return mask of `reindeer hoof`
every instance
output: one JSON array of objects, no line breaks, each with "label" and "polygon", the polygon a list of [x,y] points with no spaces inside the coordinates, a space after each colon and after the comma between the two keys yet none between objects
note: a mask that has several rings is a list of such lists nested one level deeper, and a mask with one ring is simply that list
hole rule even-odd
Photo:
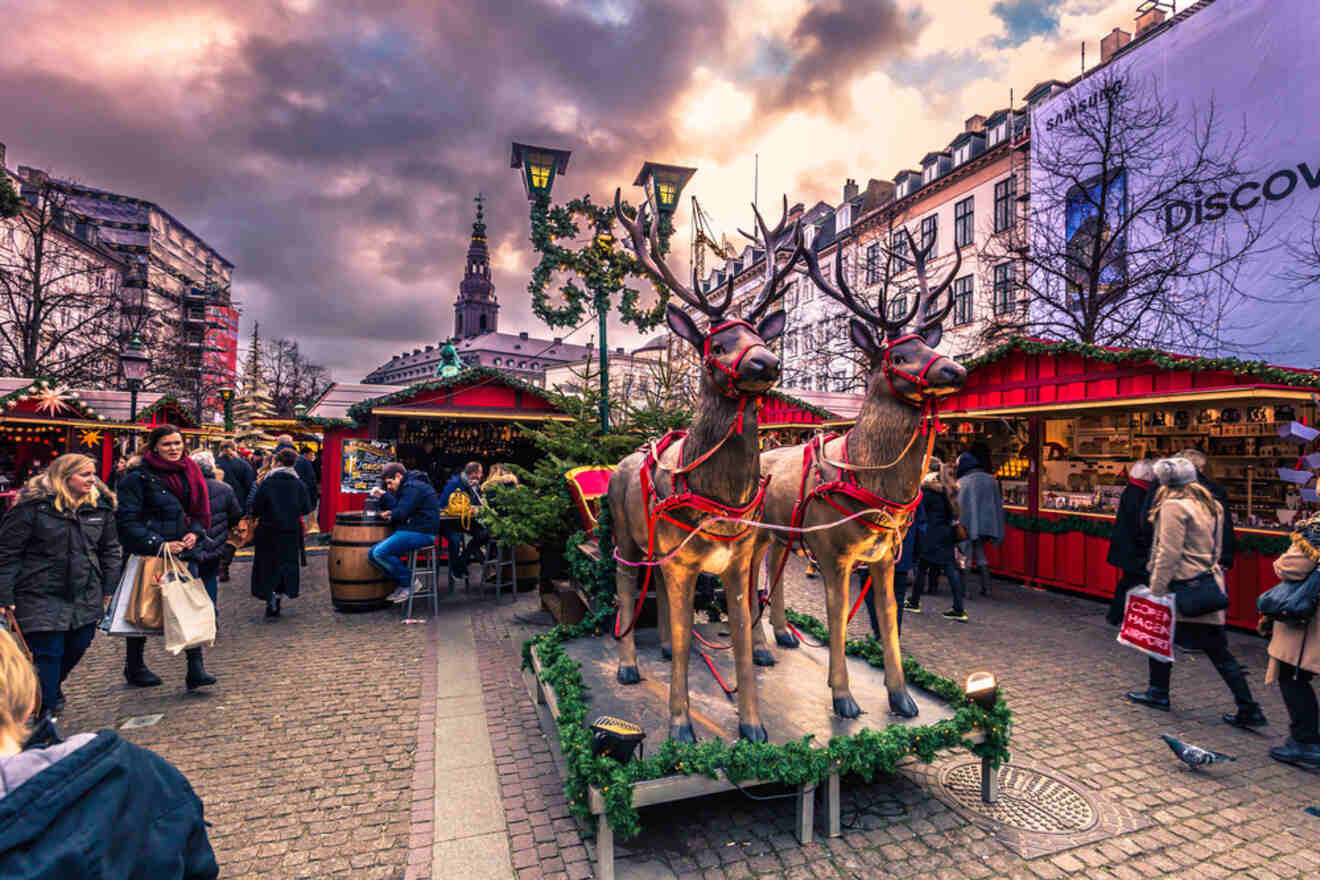
[{"label": "reindeer hoof", "polygon": [[768,738],[767,732],[762,725],[752,725],[741,723],[739,725],[739,735],[741,739],[756,743],[767,742]]},{"label": "reindeer hoof", "polygon": [[849,694],[841,697],[834,697],[833,702],[834,712],[841,717],[846,718],[856,718],[862,714],[862,709]]},{"label": "reindeer hoof", "polygon": [[774,656],[767,648],[756,648],[753,653],[754,665],[765,667],[773,666],[777,663]]},{"label": "reindeer hoof", "polygon": [[681,725],[671,725],[670,732],[670,738],[677,743],[684,744],[692,744],[697,742],[691,723],[686,723]]},{"label": "reindeer hoof", "polygon": [[618,667],[616,676],[619,683],[625,685],[637,684],[642,680],[637,666],[636,665]]},{"label": "reindeer hoof", "polygon": [[776,632],[776,641],[779,646],[790,649],[794,649],[800,646],[799,638],[790,631],[781,633]]},{"label": "reindeer hoof", "polygon": [[890,691],[889,696],[890,712],[908,718],[918,717],[919,711],[917,705],[906,689],[897,691]]},{"label": "reindeer hoof", "polygon": [[662,645],[661,648],[661,655],[663,660],[668,661],[672,661],[672,650],[670,647]]}]

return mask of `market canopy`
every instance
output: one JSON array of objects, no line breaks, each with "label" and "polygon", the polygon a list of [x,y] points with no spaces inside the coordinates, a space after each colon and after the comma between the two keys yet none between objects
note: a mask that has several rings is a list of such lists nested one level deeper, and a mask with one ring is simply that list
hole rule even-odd
[{"label": "market canopy", "polygon": [[567,421],[573,418],[562,412],[549,398],[545,389],[523,382],[495,369],[483,367],[471,367],[455,376],[424,381],[407,386],[398,386],[334,383],[308,411],[307,420],[315,425],[362,425],[371,417],[397,417],[426,420],[481,421]]},{"label": "market canopy", "polygon": [[[131,409],[131,395],[128,391],[71,388],[49,380],[8,377],[0,377],[0,419],[18,422],[30,421],[67,423],[76,426],[112,426],[122,430],[128,426]],[[171,395],[152,392],[139,392],[137,396],[138,412],[132,424],[144,427],[167,423],[193,429],[198,428],[198,424]]]}]

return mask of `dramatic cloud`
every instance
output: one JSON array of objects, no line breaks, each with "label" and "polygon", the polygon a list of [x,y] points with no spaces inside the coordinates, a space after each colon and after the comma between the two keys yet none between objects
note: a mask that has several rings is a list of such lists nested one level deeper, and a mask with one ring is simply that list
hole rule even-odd
[{"label": "dramatic cloud", "polygon": [[993,14],[1002,20],[1007,32],[1003,37],[996,41],[998,47],[1017,47],[1033,37],[1043,35],[1051,35],[1057,33],[1060,25],[1059,10],[1063,0],[1004,0],[993,5],[992,10]]}]

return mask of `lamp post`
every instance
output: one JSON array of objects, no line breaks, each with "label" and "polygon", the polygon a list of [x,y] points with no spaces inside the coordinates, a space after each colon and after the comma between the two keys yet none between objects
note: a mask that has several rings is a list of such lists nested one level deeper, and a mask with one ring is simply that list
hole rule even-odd
[{"label": "lamp post", "polygon": [[233,433],[232,402],[235,392],[232,387],[223,387],[218,389],[218,393],[223,403],[224,414],[224,428],[226,433]]},{"label": "lamp post", "polygon": [[[530,281],[534,312],[551,327],[573,327],[580,323],[588,303],[597,316],[600,357],[600,400],[599,419],[602,433],[609,432],[609,354],[607,320],[613,294],[621,293],[618,306],[622,319],[645,331],[661,323],[667,293],[658,279],[652,278],[629,251],[614,246],[614,206],[593,204],[587,195],[561,206],[551,206],[550,194],[556,177],[565,173],[571,152],[513,142],[511,168],[519,169],[529,203],[533,246],[543,256]],[[666,251],[680,192],[697,169],[646,162],[633,183],[644,188],[655,207],[661,255]],[[649,278],[660,294],[660,301],[650,310],[637,310],[638,293],[624,286],[628,277]],[[576,274],[591,294],[571,279],[560,286],[563,305],[552,304],[544,291],[555,270]],[[555,240],[578,235],[577,220],[588,222],[596,229],[591,242],[575,250],[558,246]]]},{"label": "lamp post", "polygon": [[[137,414],[137,393],[148,372],[150,361],[139,337],[135,335],[129,343],[120,352],[121,367],[130,393],[130,424],[135,422]],[[133,433],[133,447],[136,448],[136,434]]]}]

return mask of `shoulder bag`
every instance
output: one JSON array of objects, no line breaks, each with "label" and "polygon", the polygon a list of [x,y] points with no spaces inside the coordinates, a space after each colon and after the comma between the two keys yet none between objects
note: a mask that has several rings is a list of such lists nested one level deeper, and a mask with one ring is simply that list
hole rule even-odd
[{"label": "shoulder bag", "polygon": [[1227,609],[1229,605],[1229,598],[1219,585],[1219,580],[1216,575],[1219,568],[1217,561],[1220,557],[1220,550],[1223,520],[1221,515],[1215,519],[1215,537],[1211,559],[1216,560],[1213,569],[1198,574],[1191,578],[1170,581],[1170,591],[1175,594],[1177,613],[1183,617],[1198,617]]},{"label": "shoulder bag", "polygon": [[0,607],[0,629],[8,631],[12,635],[21,651],[29,662],[34,662],[34,657],[23,636],[13,611],[6,607]]},{"label": "shoulder bag", "polygon": [[1320,600],[1320,566],[1300,581],[1283,581],[1261,595],[1256,602],[1259,613],[1273,620],[1295,624],[1306,624],[1315,617]]}]

